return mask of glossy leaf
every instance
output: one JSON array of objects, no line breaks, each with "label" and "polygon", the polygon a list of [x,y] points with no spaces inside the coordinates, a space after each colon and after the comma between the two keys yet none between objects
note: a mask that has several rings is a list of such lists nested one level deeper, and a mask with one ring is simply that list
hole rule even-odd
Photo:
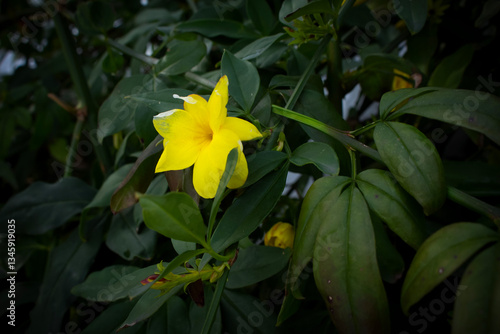
[{"label": "glossy leaf", "polygon": [[286,177],[288,169],[288,165],[286,162],[278,171],[272,172],[250,187],[239,197],[233,203],[226,211],[215,231],[212,238],[212,246],[215,251],[219,252],[253,232],[272,210],[281,196],[286,183]]},{"label": "glossy leaf", "polygon": [[[168,88],[150,92],[146,92],[128,95],[126,98],[147,106],[151,110],[159,113],[174,109],[183,109],[183,105],[184,101],[178,98],[174,98],[174,94],[181,96],[187,96],[194,93],[190,91],[183,89],[175,89]],[[152,122],[151,118],[149,122]]]},{"label": "glossy leaf", "polygon": [[193,40],[191,41],[175,41],[170,47],[165,57],[156,65],[155,69],[157,74],[166,75],[176,75],[184,73],[188,71],[195,66],[202,60],[206,53],[206,48],[204,42],[197,40]]},{"label": "glossy leaf", "polygon": [[244,47],[240,50],[234,54],[235,57],[243,60],[250,60],[256,58],[260,56],[278,40],[284,36],[283,32],[273,35],[260,38],[249,44]]},{"label": "glossy leaf", "polygon": [[327,144],[319,142],[308,142],[295,149],[290,159],[290,162],[298,166],[302,166],[309,163],[313,164],[325,174],[334,175],[338,175],[340,167],[337,155],[333,149]]},{"label": "glossy leaf", "polygon": [[285,161],[287,157],[285,153],[276,151],[263,151],[251,156],[247,159],[248,164],[249,174],[244,187],[250,186],[275,169],[279,166]]},{"label": "glossy leaf", "polygon": [[449,88],[455,88],[459,87],[464,71],[471,61],[474,53],[474,46],[470,44],[463,46],[457,51],[451,55],[443,59],[436,68],[429,79],[428,86],[433,86]]},{"label": "glossy leaf", "polygon": [[464,263],[476,252],[487,244],[499,239],[498,234],[486,227],[482,225],[474,223],[456,223],[447,226],[441,229],[429,237],[422,245],[413,259],[404,281],[401,297],[401,304],[404,312],[407,313],[410,307],[417,302],[451,274]]},{"label": "glossy leaf", "polygon": [[308,263],[312,260],[314,253],[314,246],[316,242],[318,230],[326,217],[331,217],[335,212],[331,211],[342,191],[345,186],[350,182],[350,178],[343,176],[333,176],[331,177],[323,177],[314,182],[306,195],[302,205],[296,230],[293,255],[288,275],[288,281],[291,286],[292,293],[297,298],[303,298],[299,290],[300,282],[300,275]]},{"label": "glossy leaf", "polygon": [[456,334],[475,333],[480,334],[495,333],[500,332],[500,323],[498,317],[498,310],[500,306],[500,242],[484,250],[472,260],[465,270],[464,275],[459,284],[464,290],[456,292],[457,296],[454,306],[454,313],[452,325],[452,333]]},{"label": "glossy leaf", "polygon": [[87,277],[85,281],[75,286],[71,289],[71,293],[75,295],[91,301],[102,302],[112,302],[129,297],[129,291],[134,288],[141,285],[141,281],[154,273],[157,269],[157,265],[152,265],[141,269],[135,266],[113,265],[94,272]]},{"label": "glossy leaf", "polygon": [[328,216],[320,227],[315,246],[313,262],[313,269],[316,285],[324,300],[336,329],[341,333],[389,333],[389,316],[387,299],[377,264],[375,238],[368,208],[359,190],[352,185],[344,191],[332,206],[332,210],[335,214]]},{"label": "glossy leaf", "polygon": [[54,332],[58,332],[62,323],[66,310],[76,298],[70,294],[71,288],[82,281],[93,263],[102,241],[102,231],[95,228],[92,235],[88,242],[82,242],[79,237],[77,230],[73,231],[67,240],[53,249],[50,255],[36,304],[30,314],[31,323],[26,333]]},{"label": "glossy leaf", "polygon": [[197,19],[184,22],[176,26],[176,30],[182,32],[195,32],[208,37],[224,36],[237,39],[242,38],[259,38],[258,34],[257,34],[239,22],[230,20],[204,19]]},{"label": "glossy leaf", "polygon": [[116,213],[137,203],[136,192],[143,193],[147,190],[154,176],[154,171],[163,147],[160,143],[163,139],[159,134],[140,155],[127,175],[113,194],[111,200],[111,210]]},{"label": "glossy leaf", "polygon": [[245,60],[238,59],[226,49],[222,58],[221,69],[223,75],[227,75],[229,82],[229,95],[232,96],[245,111],[250,111],[258,91],[260,83],[260,78],[256,68],[253,64]]},{"label": "glossy leaf", "polygon": [[423,28],[427,18],[427,0],[400,0],[394,7],[399,16],[405,21],[406,25],[412,34],[416,34]]},{"label": "glossy leaf", "polygon": [[[456,125],[482,133],[496,143],[500,145],[500,133],[498,129],[500,126],[500,117],[497,111],[500,106],[500,99],[497,97],[485,92],[468,90],[462,90],[440,89],[440,90],[416,97],[402,106],[396,111],[394,116],[397,117],[403,114],[412,114],[437,120]],[[481,77],[483,83],[488,84],[485,79]]]},{"label": "glossy leaf", "polygon": [[239,252],[237,260],[231,268],[226,287],[232,289],[236,289],[254,284],[264,280],[276,274],[285,268],[291,255],[291,250],[267,246],[259,246],[255,245],[241,250]]},{"label": "glossy leaf", "polygon": [[443,167],[438,152],[430,140],[415,127],[403,123],[391,122],[384,122],[376,125],[374,133],[374,139],[382,159],[394,176],[405,190],[415,198],[424,207],[424,212],[428,215],[434,212],[440,208],[446,199],[446,188]]},{"label": "glossy leaf", "polygon": [[424,229],[424,218],[420,208],[414,201],[397,183],[390,173],[381,170],[373,169],[362,171],[356,178],[356,182],[371,210],[375,212],[389,227],[389,228],[403,239],[408,244],[415,249],[418,249],[427,236]]},{"label": "glossy leaf", "polygon": [[411,98],[415,98],[419,96],[423,95],[427,93],[439,90],[439,88],[429,87],[417,88],[419,89],[409,88],[401,89],[385,93],[381,98],[379,107],[381,119],[386,119],[389,117],[390,113],[394,112]]},{"label": "glossy leaf", "polygon": [[16,219],[16,233],[37,234],[42,234],[53,229],[65,224],[68,220],[82,211],[92,199],[95,195],[96,191],[82,180],[72,177],[66,177],[55,183],[35,182],[26,189],[12,197],[2,208],[0,212],[0,216],[3,221],[10,219]]},{"label": "glossy leaf", "polygon": [[204,225],[202,216],[196,204],[190,196],[185,193],[172,192],[162,196],[152,195],[144,195],[140,197],[140,204],[143,210],[144,221],[149,228],[167,237],[179,240],[191,242],[196,242],[202,245],[206,244],[205,240],[206,226]]}]

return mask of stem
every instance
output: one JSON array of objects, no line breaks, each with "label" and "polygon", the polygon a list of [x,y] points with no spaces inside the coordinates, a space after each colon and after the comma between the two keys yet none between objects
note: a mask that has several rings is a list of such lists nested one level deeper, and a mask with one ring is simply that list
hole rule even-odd
[{"label": "stem", "polygon": [[212,207],[210,215],[209,222],[207,237],[209,241],[210,241],[215,223],[215,221],[217,214],[218,209],[220,206],[220,204],[225,197],[231,192],[231,189],[227,189],[223,194],[223,195],[213,200],[215,201]]},{"label": "stem", "polygon": [[367,124],[362,127],[349,132],[352,136],[357,136],[371,129],[377,125],[377,124],[383,120],[380,120],[380,119],[368,124]]},{"label": "stem", "polygon": [[356,154],[354,150],[349,147],[347,147],[348,152],[350,157],[351,165],[351,177],[354,181],[356,178],[357,172],[356,167],[357,169],[356,160]]},{"label": "stem", "polygon": [[222,262],[225,262],[233,258],[234,254],[227,255],[225,256],[221,255],[216,252],[208,245],[202,245],[204,246],[204,250],[214,258]]},{"label": "stem", "polygon": [[341,82],[342,66],[342,56],[340,47],[338,42],[332,39],[331,39],[328,45],[327,53],[328,63],[328,73],[327,86],[329,94],[328,95],[329,100],[331,101],[335,109],[338,113],[342,114],[342,101],[343,91]]},{"label": "stem", "polygon": [[114,48],[122,52],[143,62],[148,65],[152,66],[156,65],[159,61],[158,59],[144,55],[144,54],[139,53],[123,44],[117,42],[109,38],[104,41]]},{"label": "stem", "polygon": [[319,121],[312,118],[284,108],[274,105],[273,106],[273,112],[277,114],[302,123],[312,127],[329,135],[343,144],[356,150],[362,153],[376,161],[383,163],[382,159],[380,155],[377,151],[352,137],[348,132],[345,132],[325,124]]},{"label": "stem", "polygon": [[486,216],[489,218],[500,228],[500,208],[495,207],[480,200],[454,187],[448,186],[447,191],[448,198],[453,201],[471,210]]},{"label": "stem", "polygon": [[206,334],[210,333],[210,331],[216,316],[217,310],[219,306],[222,294],[226,284],[229,273],[229,270],[225,270],[224,274],[222,276],[218,281],[210,305],[202,330],[202,334]]},{"label": "stem", "polygon": [[196,74],[191,72],[186,72],[185,75],[186,79],[187,79],[193,82],[210,90],[213,90],[215,87],[215,83]]},{"label": "stem", "polygon": [[81,111],[78,111],[77,121],[73,130],[71,142],[69,150],[66,159],[64,174],[64,177],[70,177],[72,169],[71,167],[73,164],[72,162],[77,152],[77,145],[79,141],[81,133],[85,119]]}]

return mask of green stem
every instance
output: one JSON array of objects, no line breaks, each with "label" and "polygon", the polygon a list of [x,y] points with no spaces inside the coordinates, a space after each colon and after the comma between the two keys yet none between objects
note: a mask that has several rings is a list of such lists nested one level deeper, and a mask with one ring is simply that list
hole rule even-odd
[{"label": "green stem", "polygon": [[348,147],[347,149],[350,157],[351,165],[351,177],[354,181],[356,179],[357,171],[356,158],[356,154],[354,150]]},{"label": "green stem", "polygon": [[196,74],[191,72],[186,72],[185,75],[186,78],[191,81],[210,90],[213,90],[215,87],[215,83]]},{"label": "green stem", "polygon": [[229,270],[225,270],[225,271],[221,278],[217,282],[217,283],[212,299],[202,330],[202,334],[209,334],[216,316],[217,310],[219,306],[220,302],[227,280],[229,274]]},{"label": "green stem", "polygon": [[69,150],[66,159],[66,161],[64,173],[64,177],[68,177],[71,175],[72,169],[73,161],[77,152],[77,145],[79,141],[81,133],[85,119],[83,116],[77,116],[77,121],[73,130],[71,142]]},{"label": "green stem", "polygon": [[204,246],[204,250],[214,258],[219,261],[224,262],[228,261],[234,257],[234,254],[225,255],[221,255],[216,252],[208,245],[202,245]]},{"label": "green stem", "polygon": [[215,221],[217,214],[217,212],[223,199],[231,192],[231,189],[227,189],[221,196],[215,198],[212,207],[209,219],[209,223],[207,237],[210,241],[212,234],[215,223]]},{"label": "green stem", "polygon": [[480,200],[454,187],[448,186],[447,191],[448,198],[453,201],[471,210],[486,216],[489,218],[500,228],[500,208],[495,207]]},{"label": "green stem", "polygon": [[343,92],[341,80],[342,70],[342,56],[340,47],[338,41],[331,39],[328,45],[327,52],[328,66],[327,87],[329,92],[328,97],[330,101],[333,105],[336,112],[342,114],[342,102]]},{"label": "green stem", "polygon": [[152,66],[156,65],[159,61],[158,59],[144,55],[144,54],[136,52],[136,51],[126,46],[111,39],[108,38],[104,41],[114,48],[130,56],[139,60],[148,65]]},{"label": "green stem", "polygon": [[380,119],[368,124],[367,124],[362,127],[349,132],[352,136],[357,136],[371,129],[377,125],[377,124],[383,120],[380,120]]},{"label": "green stem", "polygon": [[321,122],[312,118],[284,108],[274,105],[272,106],[273,112],[277,114],[302,123],[312,127],[329,135],[343,144],[356,150],[362,153],[376,161],[383,163],[382,159],[380,155],[377,151],[352,137],[348,132],[342,131]]}]

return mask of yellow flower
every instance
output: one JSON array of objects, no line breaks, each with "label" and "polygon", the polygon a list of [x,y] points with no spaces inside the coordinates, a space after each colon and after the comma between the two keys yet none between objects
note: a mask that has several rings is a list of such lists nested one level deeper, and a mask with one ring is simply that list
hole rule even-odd
[{"label": "yellow flower", "polygon": [[395,73],[392,84],[392,89],[393,91],[404,88],[413,88],[413,84],[402,78],[406,78],[410,79],[410,75],[397,69],[393,69],[394,75]]},{"label": "yellow flower", "polygon": [[265,245],[268,246],[279,247],[284,249],[287,248],[292,248],[294,240],[294,236],[295,232],[293,227],[290,223],[278,222],[265,234],[264,241]]},{"label": "yellow flower", "polygon": [[232,189],[240,187],[245,183],[248,173],[247,161],[242,151],[242,142],[262,137],[262,135],[254,125],[247,121],[233,117],[227,117],[228,85],[228,78],[224,75],[217,84],[208,101],[198,95],[193,94],[186,97],[173,96],[184,100],[184,110],[175,109],[158,114],[153,120],[154,125],[159,134],[164,138],[163,142],[164,150],[156,167],[156,172],[186,169],[194,164],[193,177],[194,188],[201,197],[208,198],[214,198],[225,168],[228,154],[234,148],[238,148],[239,153],[236,167],[227,187]]}]

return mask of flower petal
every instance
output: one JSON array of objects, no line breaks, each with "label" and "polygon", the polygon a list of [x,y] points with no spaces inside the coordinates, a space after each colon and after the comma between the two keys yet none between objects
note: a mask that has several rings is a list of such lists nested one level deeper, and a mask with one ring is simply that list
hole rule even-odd
[{"label": "flower petal", "polygon": [[196,94],[192,94],[187,97],[181,99],[185,100],[184,105],[184,110],[190,114],[193,118],[199,127],[203,128],[203,131],[207,132],[211,132],[210,125],[210,116],[208,108],[208,104],[206,100],[202,97]]},{"label": "flower petal", "polygon": [[210,141],[210,134],[205,133],[198,126],[193,126],[195,123],[192,116],[184,110],[176,109],[156,115],[152,121],[157,131],[165,139],[163,140],[164,150],[156,167],[156,172],[161,172],[171,170],[180,170],[191,166],[197,159],[202,149],[208,145]]},{"label": "flower petal", "polygon": [[256,127],[251,123],[245,120],[234,117],[227,117],[222,127],[223,129],[227,129],[232,131],[238,136],[241,141],[247,141],[262,137],[262,135]]},{"label": "flower petal", "polygon": [[218,82],[209,99],[208,104],[208,108],[210,115],[210,127],[214,132],[218,131],[223,123],[227,116],[227,111],[226,107],[228,100],[228,81],[227,76],[223,76]]},{"label": "flower petal", "polygon": [[235,189],[240,187],[243,186],[247,179],[248,175],[248,167],[245,155],[244,154],[241,149],[242,148],[239,148],[237,165],[236,166],[232,176],[228,183],[227,187],[231,189]]},{"label": "flower petal", "polygon": [[232,132],[228,130],[222,130],[214,134],[212,142],[206,147],[202,151],[195,163],[193,174],[193,184],[195,189],[200,196],[206,198],[214,198],[226,165],[228,153],[234,148],[240,145],[237,136]]}]

